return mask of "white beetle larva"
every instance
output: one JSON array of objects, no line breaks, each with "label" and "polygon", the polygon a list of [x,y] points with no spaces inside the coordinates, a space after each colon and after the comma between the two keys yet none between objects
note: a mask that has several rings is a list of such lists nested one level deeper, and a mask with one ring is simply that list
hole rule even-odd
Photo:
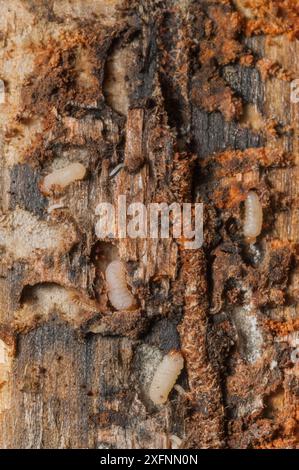
[{"label": "white beetle larva", "polygon": [[63,190],[67,186],[75,181],[83,179],[86,173],[86,169],[81,163],[75,162],[77,163],[72,163],[66,167],[54,171],[46,176],[43,180],[41,184],[41,189],[44,194],[50,194],[53,189]]},{"label": "white beetle larva", "polygon": [[124,310],[133,309],[136,307],[136,303],[134,297],[129,290],[127,285],[126,276],[126,272],[124,264],[120,261],[116,260],[110,263],[106,269],[105,275],[108,288],[108,296],[109,300],[113,307],[117,310]]},{"label": "white beetle larva", "polygon": [[244,235],[248,243],[255,243],[256,237],[260,235],[262,229],[263,217],[263,212],[261,203],[257,194],[253,191],[249,191],[249,192],[245,201],[245,217],[243,229]]},{"label": "white beetle larva", "polygon": [[175,435],[171,435],[169,438],[169,439],[171,443],[171,448],[174,449],[180,449],[183,442],[183,440],[179,438],[179,437]]},{"label": "white beetle larva", "polygon": [[184,360],[182,354],[178,351],[175,350],[165,355],[155,372],[153,379],[150,386],[149,392],[149,396],[152,401],[156,404],[162,404],[166,402],[170,392],[174,386],[179,375],[184,366]]}]

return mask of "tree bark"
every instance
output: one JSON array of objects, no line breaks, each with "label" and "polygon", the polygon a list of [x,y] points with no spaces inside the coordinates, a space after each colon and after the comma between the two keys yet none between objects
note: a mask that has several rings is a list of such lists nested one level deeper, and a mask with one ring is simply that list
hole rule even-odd
[{"label": "tree bark", "polygon": [[[5,101],[0,104],[1,194],[0,244],[1,250],[0,303],[0,448],[294,448],[298,447],[299,384],[297,295],[298,291],[298,105],[290,100],[290,82],[299,76],[297,17],[289,10],[277,18],[271,1],[261,2],[264,8],[247,9],[242,1],[198,1],[50,0],[0,0],[0,75],[5,91]],[[202,248],[186,250],[182,238],[97,238],[95,231],[98,204],[108,202],[116,205],[119,196],[126,196],[127,203],[204,203],[204,240]],[[181,349],[186,365],[165,405],[156,406],[147,395],[154,371],[164,355],[174,349]],[[138,305],[133,311],[116,311],[109,302],[104,272],[109,261],[122,259],[127,271],[128,283]],[[255,245],[247,245],[243,237],[244,201],[250,188],[256,191],[263,205],[264,220],[262,232]],[[88,171],[85,179],[43,195],[41,183],[46,175],[73,162],[81,162]]]}]

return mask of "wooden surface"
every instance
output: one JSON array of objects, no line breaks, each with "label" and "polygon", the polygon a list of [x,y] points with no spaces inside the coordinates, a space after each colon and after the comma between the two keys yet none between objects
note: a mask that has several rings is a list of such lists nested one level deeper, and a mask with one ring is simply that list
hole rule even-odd
[{"label": "wooden surface", "polygon": [[[299,104],[290,104],[290,79],[299,77],[298,40],[291,41],[287,35],[245,37],[246,22],[229,2],[147,1],[126,3],[120,0],[70,1],[0,0],[0,78],[5,82],[5,104],[0,104],[1,186],[0,253],[0,447],[5,448],[170,448],[175,445],[172,436],[181,438],[181,448],[261,448],[298,447],[298,364],[293,360],[298,338],[298,124]],[[126,195],[128,202],[204,202],[204,246],[197,250],[185,250],[178,239],[97,239],[95,235],[96,207],[101,202],[116,203],[118,195]],[[148,397],[149,383],[162,356],[172,349],[183,349],[185,369],[165,406],[155,406]],[[119,257],[125,262],[132,291],[139,304],[137,310],[115,312],[109,303],[104,273],[108,262]],[[85,179],[70,186],[62,193],[45,198],[38,183],[48,172],[78,160],[89,170]],[[255,248],[245,245],[242,234],[243,205],[248,189],[256,189],[264,207],[264,226]],[[125,165],[112,179],[108,174],[123,161]],[[269,67],[261,59],[279,63],[280,67]]]}]

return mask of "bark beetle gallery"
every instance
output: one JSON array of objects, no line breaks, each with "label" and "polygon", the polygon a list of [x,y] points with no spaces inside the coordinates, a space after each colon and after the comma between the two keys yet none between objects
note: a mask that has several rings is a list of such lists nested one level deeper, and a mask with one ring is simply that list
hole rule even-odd
[{"label": "bark beetle gallery", "polygon": [[[290,99],[291,82],[299,78],[298,0],[198,1],[50,0],[0,0],[1,158],[1,203],[0,236],[1,257],[0,296],[0,447],[11,448],[294,448],[298,446],[299,345],[297,304],[298,288],[298,104]],[[112,203],[124,194],[128,203],[204,203],[204,242],[201,248],[186,250],[181,239],[96,238],[96,208],[101,202]],[[158,385],[158,397],[151,401],[150,389]]]}]

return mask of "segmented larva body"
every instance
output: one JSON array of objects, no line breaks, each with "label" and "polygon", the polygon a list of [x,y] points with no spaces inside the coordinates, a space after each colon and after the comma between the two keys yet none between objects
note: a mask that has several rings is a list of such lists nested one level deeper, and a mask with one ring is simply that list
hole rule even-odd
[{"label": "segmented larva body", "polygon": [[109,300],[113,307],[117,310],[127,310],[134,309],[136,306],[135,298],[131,293],[128,288],[126,277],[126,270],[124,265],[121,261],[115,260],[110,263],[106,269],[105,273],[108,290],[108,296]]},{"label": "segmented larva body", "polygon": [[81,294],[77,292],[72,292],[71,291],[70,296],[71,301],[79,307],[90,312],[94,312],[97,313],[101,311],[100,305],[97,304],[97,302],[90,299],[83,299]]},{"label": "segmented larva body", "polygon": [[44,194],[50,194],[53,189],[63,190],[66,187],[75,181],[83,179],[86,173],[85,167],[80,163],[76,162],[71,164],[66,167],[54,171],[46,176],[43,180],[41,184],[41,189]]},{"label": "segmented larva body", "polygon": [[180,373],[184,366],[184,360],[182,354],[178,351],[172,351],[166,355],[165,355],[155,372],[149,391],[149,396],[152,401],[157,405],[165,403],[167,400],[170,392],[174,386]]},{"label": "segmented larva body", "polygon": [[174,449],[180,449],[183,442],[183,440],[179,438],[179,437],[175,435],[171,435],[169,438],[171,444],[171,448]]},{"label": "segmented larva body", "polygon": [[243,232],[247,242],[250,243],[255,243],[256,237],[260,235],[262,229],[263,217],[263,212],[261,203],[257,194],[253,191],[249,191],[249,192],[245,201],[245,217],[243,229]]}]

